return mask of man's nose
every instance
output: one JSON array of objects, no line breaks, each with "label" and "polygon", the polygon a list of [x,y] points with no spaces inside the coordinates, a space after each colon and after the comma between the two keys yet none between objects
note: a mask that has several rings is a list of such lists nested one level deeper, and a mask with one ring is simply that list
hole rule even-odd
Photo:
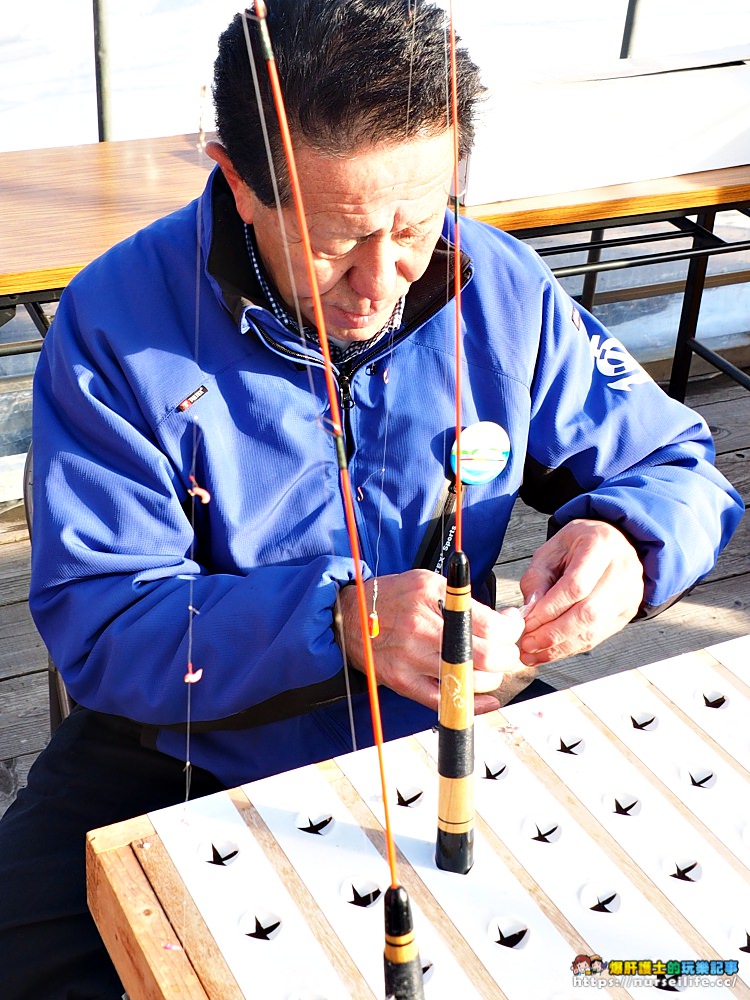
[{"label": "man's nose", "polygon": [[387,300],[394,297],[398,273],[398,261],[399,247],[387,238],[373,238],[363,243],[358,249],[356,259],[349,271],[348,278],[350,287],[358,296],[375,302]]}]

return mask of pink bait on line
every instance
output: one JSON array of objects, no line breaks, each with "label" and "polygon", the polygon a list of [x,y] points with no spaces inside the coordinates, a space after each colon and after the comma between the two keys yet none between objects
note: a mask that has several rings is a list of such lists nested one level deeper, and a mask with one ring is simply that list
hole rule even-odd
[{"label": "pink bait on line", "polygon": [[199,498],[202,504],[208,504],[211,499],[211,495],[209,491],[204,488],[199,486],[194,476],[190,474],[189,478],[194,487],[188,490],[189,495]]},{"label": "pink bait on line", "polygon": [[203,675],[203,669],[201,668],[195,671],[194,672],[192,664],[188,664],[188,671],[184,676],[184,682],[188,684],[194,684],[200,681]]}]

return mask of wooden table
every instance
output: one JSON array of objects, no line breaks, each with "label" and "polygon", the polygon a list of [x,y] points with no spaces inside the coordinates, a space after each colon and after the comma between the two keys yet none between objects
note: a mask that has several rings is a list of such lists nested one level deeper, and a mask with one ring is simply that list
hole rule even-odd
[{"label": "wooden table", "polygon": [[[43,335],[47,324],[38,304],[58,299],[61,290],[80,269],[118,241],[198,196],[212,163],[199,148],[196,135],[183,135],[0,154],[0,187],[3,197],[3,225],[0,240],[0,309],[25,303]],[[523,237],[585,231],[593,235],[585,263],[552,268],[558,276],[586,274],[582,305],[592,307],[596,275],[600,270],[688,259],[689,265],[670,387],[671,394],[683,399],[693,352],[697,353],[750,389],[750,379],[694,338],[709,256],[750,248],[750,240],[728,244],[712,233],[716,212],[733,207],[746,211],[750,205],[750,165],[614,186],[490,204],[466,209],[466,214]],[[603,249],[634,244],[631,239],[606,240],[608,228],[660,221],[672,222],[675,237],[688,235],[692,242],[689,249],[601,259]]]},{"label": "wooden table", "polygon": [[[198,148],[196,135],[178,136],[0,153],[0,186],[3,196],[3,225],[0,243],[0,296],[62,288],[84,266],[119,240],[198,196],[213,163]],[[465,209],[465,214],[522,236],[592,225],[605,227],[625,218],[649,219],[658,215],[750,204],[750,165],[593,189],[489,204]]]},{"label": "wooden table", "polygon": [[[750,377],[696,338],[697,327],[708,261],[711,256],[750,249],[750,240],[726,241],[714,233],[717,212],[736,209],[750,216],[750,164],[638,182],[490,204],[467,209],[467,214],[512,233],[522,239],[566,233],[589,232],[591,241],[552,248],[547,254],[585,252],[585,261],[551,268],[558,277],[585,275],[580,301],[589,311],[593,307],[597,273],[602,271],[688,260],[688,265],[669,386],[671,396],[684,400],[692,357],[694,353],[750,390]],[[667,222],[674,228],[650,237],[657,242],[691,238],[688,249],[664,250],[665,243],[636,254],[610,253],[604,260],[601,253],[631,247],[644,248],[648,239],[642,232],[630,237],[607,237],[608,230]]]},{"label": "wooden table", "polygon": [[[718,995],[750,998],[750,821],[747,806],[750,771],[750,636],[507,708],[480,721],[476,728],[476,837],[474,869],[465,876],[438,871],[433,861],[437,791],[435,735],[429,733],[388,745],[386,758],[392,819],[400,854],[399,877],[410,893],[428,1000],[561,1000],[582,995],[575,987],[608,979],[604,995],[619,998],[653,996],[654,976],[692,975],[722,986]],[[382,889],[388,885],[375,759],[369,749],[93,832],[88,837],[89,904],[132,1000],[185,997],[209,1000],[382,997]],[[600,956],[610,967],[581,981],[570,969],[580,956]]]},{"label": "wooden table", "polygon": [[42,293],[64,287],[84,266],[119,241],[198,196],[213,163],[197,145],[197,135],[182,136],[99,143],[0,154],[0,187],[3,204],[3,224],[0,239],[0,295]]},{"label": "wooden table", "polygon": [[692,173],[673,177],[627,183],[578,191],[532,197],[493,203],[467,208],[466,215],[523,237],[533,233],[572,230],[576,227],[587,228],[594,224],[604,228],[623,219],[647,219],[673,213],[685,214],[712,206],[725,208],[750,205],[750,165]]},{"label": "wooden table", "polygon": [[[0,234],[0,310],[9,310],[24,304],[43,337],[49,324],[42,305],[58,300],[62,289],[81,269],[120,240],[199,196],[213,163],[199,147],[197,134],[0,153],[0,189],[3,206],[3,222]],[[41,340],[4,345],[3,353],[24,353],[40,349]]]}]

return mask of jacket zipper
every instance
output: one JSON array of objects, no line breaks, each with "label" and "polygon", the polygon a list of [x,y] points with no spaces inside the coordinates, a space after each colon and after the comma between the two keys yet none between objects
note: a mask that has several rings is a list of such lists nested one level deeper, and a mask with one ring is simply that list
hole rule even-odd
[{"label": "jacket zipper", "polygon": [[[346,363],[346,371],[341,371],[334,365],[334,373],[339,391],[339,401],[343,414],[343,432],[347,458],[351,458],[353,443],[349,415],[356,403],[351,390],[351,382],[357,371],[364,365],[379,359],[380,352],[385,348],[390,350],[425,320],[421,315],[407,327],[403,329],[394,338],[386,338],[375,345],[372,351],[366,351],[352,360],[351,367]],[[321,368],[325,367],[322,359],[295,351],[275,341],[259,324],[252,323],[265,344],[272,350],[294,361],[305,365],[310,364]]]},{"label": "jacket zipper", "polygon": [[337,381],[339,389],[340,405],[343,411],[351,410],[355,404],[351,391],[351,374],[338,374]]},{"label": "jacket zipper", "polygon": [[[440,573],[452,543],[455,528],[454,519],[456,496],[455,486],[447,480],[436,509],[426,531],[415,562],[415,568],[427,568]],[[339,392],[339,401],[343,417],[342,433],[348,462],[353,454],[353,438],[350,422],[350,413],[356,404],[351,391],[352,378],[361,367],[376,360],[383,345],[379,343],[373,352],[366,351],[354,360],[345,373],[333,366]],[[258,334],[270,349],[299,363],[310,364],[323,368],[323,360],[296,352],[278,343],[257,324]],[[390,339],[390,350],[410,332],[418,322],[401,331],[397,338]]]}]

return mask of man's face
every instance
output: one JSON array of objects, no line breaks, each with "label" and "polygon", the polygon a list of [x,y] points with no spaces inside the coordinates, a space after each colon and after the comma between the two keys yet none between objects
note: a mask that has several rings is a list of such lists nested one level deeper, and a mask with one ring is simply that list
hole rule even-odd
[{"label": "man's face", "polygon": [[[398,300],[425,271],[441,231],[452,172],[453,149],[451,132],[447,131],[438,136],[413,140],[399,145],[367,147],[346,158],[320,154],[303,145],[296,149],[297,164],[327,332],[339,341],[354,341],[370,338],[387,323]],[[257,245],[264,264],[286,304],[293,307],[295,287],[303,317],[314,323],[313,301],[296,214],[292,204],[282,210],[294,281],[290,278],[284,251],[284,237],[276,209],[263,205],[243,182],[232,184],[240,216],[254,226]]]}]

